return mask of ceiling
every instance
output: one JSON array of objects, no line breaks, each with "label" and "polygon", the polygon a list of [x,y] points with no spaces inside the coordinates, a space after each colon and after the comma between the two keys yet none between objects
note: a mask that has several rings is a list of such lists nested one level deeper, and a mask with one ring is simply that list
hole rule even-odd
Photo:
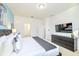
[{"label": "ceiling", "polygon": [[25,16],[32,17],[30,16],[41,19],[44,18],[48,17],[49,16],[53,16],[58,14],[72,7],[77,5],[78,4],[70,3],[47,3],[47,4],[46,8],[42,9],[39,9],[35,6],[37,6],[37,3],[8,3],[9,6],[12,10],[14,14],[14,15],[18,16],[16,15],[21,16]]}]

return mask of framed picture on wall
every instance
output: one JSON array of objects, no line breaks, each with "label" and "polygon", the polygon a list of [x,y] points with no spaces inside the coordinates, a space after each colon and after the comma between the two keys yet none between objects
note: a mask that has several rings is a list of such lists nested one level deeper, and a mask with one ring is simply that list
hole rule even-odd
[{"label": "framed picture on wall", "polygon": [[2,16],[3,18],[3,8],[1,4],[0,7],[0,25],[3,25]]},{"label": "framed picture on wall", "polygon": [[4,30],[4,28],[7,29],[12,29],[13,27],[13,23],[14,17],[11,11],[7,5],[5,4],[0,3],[0,25]]},{"label": "framed picture on wall", "polygon": [[7,11],[2,4],[1,6],[0,4],[0,25],[6,26],[6,15]]}]

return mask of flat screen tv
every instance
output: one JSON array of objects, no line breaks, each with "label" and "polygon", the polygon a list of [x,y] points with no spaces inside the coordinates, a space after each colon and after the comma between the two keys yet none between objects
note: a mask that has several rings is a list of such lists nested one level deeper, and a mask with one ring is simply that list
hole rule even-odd
[{"label": "flat screen tv", "polygon": [[72,23],[63,23],[65,24],[61,24],[55,25],[55,28],[56,32],[61,32],[68,33],[72,33]]}]

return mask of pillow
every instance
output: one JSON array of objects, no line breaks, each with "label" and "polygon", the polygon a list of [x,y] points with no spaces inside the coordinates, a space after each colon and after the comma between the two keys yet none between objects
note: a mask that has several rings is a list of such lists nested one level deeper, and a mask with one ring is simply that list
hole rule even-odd
[{"label": "pillow", "polygon": [[8,40],[7,40],[4,45],[4,50],[2,51],[4,51],[2,55],[8,56],[9,55],[13,52],[13,47],[12,43]]},{"label": "pillow", "polygon": [[3,41],[7,40],[5,35],[3,36],[1,36],[0,39],[0,43],[5,42]]},{"label": "pillow", "polygon": [[13,47],[12,42],[14,37],[13,33],[11,34],[7,36],[6,35],[7,39],[5,43],[4,44],[4,48],[3,46],[4,50],[2,51],[4,51],[2,55],[10,55],[13,51]]},{"label": "pillow", "polygon": [[21,50],[22,46],[21,38],[22,40],[20,33],[17,33],[16,37],[14,37],[13,44],[13,51],[17,53]]},{"label": "pillow", "polygon": [[0,46],[1,46],[3,42],[7,40],[6,37],[7,36],[4,36],[0,37]]},{"label": "pillow", "polygon": [[7,37],[6,36],[2,36],[1,38],[0,36],[0,55],[4,54],[3,53],[4,48],[4,44],[7,39]]}]

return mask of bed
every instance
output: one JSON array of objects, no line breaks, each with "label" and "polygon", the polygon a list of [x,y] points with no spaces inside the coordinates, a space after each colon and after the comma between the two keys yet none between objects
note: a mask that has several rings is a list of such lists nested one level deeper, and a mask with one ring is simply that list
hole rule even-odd
[{"label": "bed", "polygon": [[[7,49],[3,49],[9,51],[11,50],[11,52],[9,52],[9,53],[8,52],[3,54],[5,56],[5,55],[8,55],[8,56],[56,56],[59,55],[59,46],[53,43],[47,41],[40,38],[39,37],[24,37],[24,38],[21,38],[21,43],[22,43],[22,45],[20,49],[19,52],[15,52],[15,51],[13,51],[13,48],[7,48]],[[8,47],[12,47],[13,45]],[[9,45],[12,44],[10,43]],[[9,33],[10,34],[10,33]],[[6,45],[6,44],[5,44]],[[8,54],[7,54],[8,53]]]},{"label": "bed", "polygon": [[[59,55],[59,49],[57,45],[53,44],[55,47],[51,48],[52,47],[48,46],[49,49],[47,49],[43,47],[37,42],[36,42],[34,38],[30,37],[25,37],[27,38],[23,38],[23,48],[21,50],[18,54],[16,53],[12,53],[11,56],[54,56]],[[45,43],[44,42],[44,44],[45,44]]]}]

